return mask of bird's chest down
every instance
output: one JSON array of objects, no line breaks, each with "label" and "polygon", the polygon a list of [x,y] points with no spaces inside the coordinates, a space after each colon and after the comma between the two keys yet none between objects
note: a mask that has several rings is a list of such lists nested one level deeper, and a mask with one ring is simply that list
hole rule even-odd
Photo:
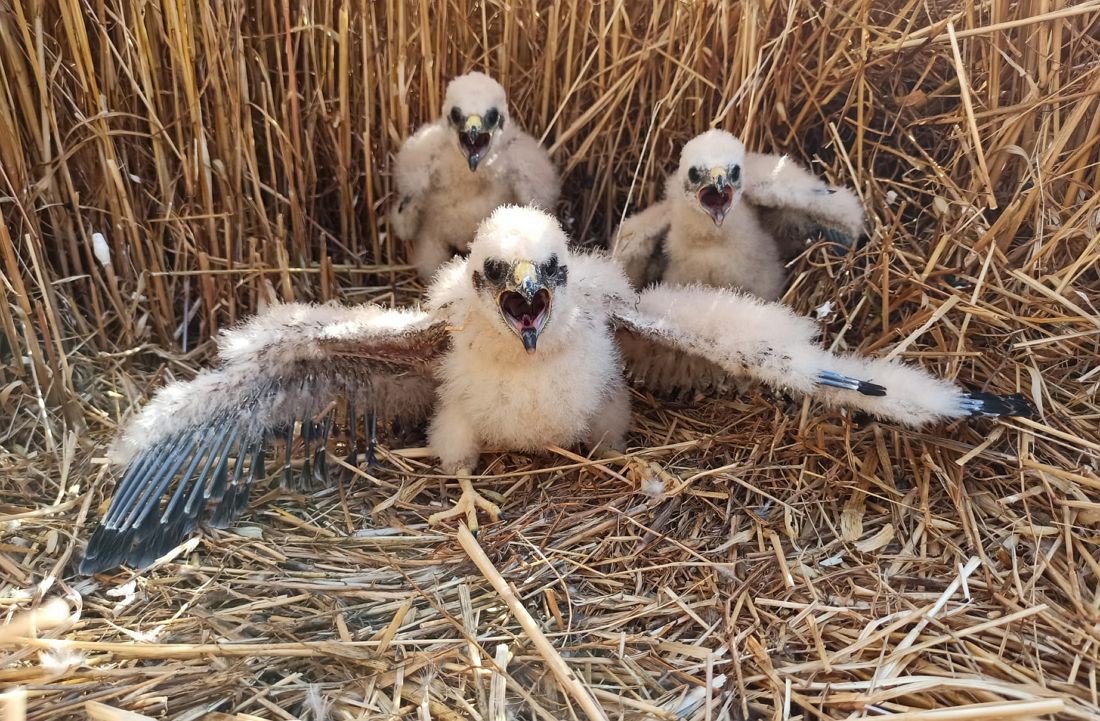
[{"label": "bird's chest down", "polygon": [[734,248],[729,244],[722,242],[716,242],[711,244],[698,244],[669,254],[669,259],[665,280],[671,283],[688,283],[696,281],[725,286],[734,280],[741,280],[740,267],[736,261]]},{"label": "bird's chest down", "polygon": [[504,179],[488,172],[472,173],[464,168],[461,175],[453,182],[440,184],[436,190],[433,202],[429,204],[426,218],[435,232],[446,242],[460,251],[465,252],[479,225],[498,206],[514,202],[514,195]]},{"label": "bird's chest down", "polygon": [[593,356],[601,354],[596,348],[588,357],[571,354],[541,359],[538,354],[510,359],[482,360],[479,371],[460,380],[461,391],[455,395],[463,417],[469,423],[481,444],[502,449],[532,451],[544,450],[548,444],[571,446],[587,438],[592,419],[607,401],[610,387],[609,369],[616,368],[613,359],[598,363]]},{"label": "bird's chest down", "polygon": [[668,266],[663,280],[672,284],[699,282],[721,287],[739,288],[769,300],[776,299],[781,295],[784,271],[774,240],[762,236],[752,221],[738,217],[734,220],[745,221],[739,225],[737,233],[717,237],[699,235],[695,236],[670,234]]}]

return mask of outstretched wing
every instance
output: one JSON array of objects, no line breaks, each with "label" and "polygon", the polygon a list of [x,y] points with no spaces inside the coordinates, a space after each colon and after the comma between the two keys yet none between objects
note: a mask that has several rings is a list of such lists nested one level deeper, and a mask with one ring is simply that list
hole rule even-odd
[{"label": "outstretched wing", "polygon": [[526,133],[517,130],[506,150],[507,164],[506,172],[517,201],[520,205],[531,205],[553,214],[560,195],[561,185],[559,173],[548,153],[535,139]]},{"label": "outstretched wing", "polygon": [[1035,412],[1021,395],[1002,396],[968,392],[953,383],[935,377],[916,367],[878,358],[832,354],[816,343],[816,324],[779,304],[767,303],[750,296],[698,286],[675,288],[657,286],[640,294],[635,305],[618,307],[613,314],[622,353],[630,374],[655,389],[708,388],[731,376],[753,378],[781,391],[809,395],[836,406],[848,406],[916,428],[939,419],[976,415],[999,416],[1030,416]]},{"label": "outstretched wing", "polygon": [[446,128],[437,121],[424,125],[404,141],[395,159],[393,174],[397,196],[390,209],[389,226],[400,239],[408,241],[414,238],[418,232],[424,199],[431,187],[432,177],[439,153],[445,149],[447,138]]},{"label": "outstretched wing", "polygon": [[612,254],[621,264],[632,286],[638,290],[662,280],[667,266],[667,256],[665,245],[671,225],[670,203],[666,200],[654,204],[645,210],[634,214],[625,219],[613,236]]},{"label": "outstretched wing", "polygon": [[744,200],[757,207],[762,224],[778,242],[781,254],[788,256],[800,252],[807,239],[819,233],[829,240],[850,249],[864,232],[864,212],[859,200],[849,188],[831,187],[799,165],[788,156],[783,156],[750,152],[746,155],[744,171]]},{"label": "outstretched wing", "polygon": [[275,306],[219,339],[221,365],[198,374],[193,380],[168,384],[129,422],[110,450],[111,459],[126,467],[105,517],[91,538],[80,567],[81,574],[98,572],[128,562],[142,567],[171,549],[203,520],[223,528],[244,510],[252,482],[264,475],[265,457],[271,440],[284,441],[286,462],[296,441],[304,451],[304,462],[323,472],[325,447],[335,422],[347,423],[352,450],[366,409],[397,417],[423,418],[431,411],[435,394],[434,364],[449,342],[445,322],[423,312],[385,309],[377,306],[346,307],[290,304]]}]

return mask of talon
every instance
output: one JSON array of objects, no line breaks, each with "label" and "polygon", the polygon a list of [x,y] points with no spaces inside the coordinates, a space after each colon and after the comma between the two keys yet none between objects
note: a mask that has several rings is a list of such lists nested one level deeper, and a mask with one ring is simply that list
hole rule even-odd
[{"label": "talon", "polygon": [[478,528],[477,509],[480,508],[488,513],[492,522],[500,520],[501,511],[499,507],[474,490],[469,477],[465,472],[461,472],[456,475],[462,490],[460,498],[451,509],[433,514],[428,518],[429,525],[435,525],[447,519],[465,515],[467,520],[467,525],[471,532],[476,535]]}]

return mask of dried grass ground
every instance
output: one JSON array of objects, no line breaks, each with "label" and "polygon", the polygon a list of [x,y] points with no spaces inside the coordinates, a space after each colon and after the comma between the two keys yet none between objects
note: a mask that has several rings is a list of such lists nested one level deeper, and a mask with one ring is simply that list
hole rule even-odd
[{"label": "dried grass ground", "polygon": [[[11,0],[0,6],[0,261],[8,304],[0,305],[0,607],[7,618],[61,595],[74,606],[70,621],[29,643],[1,634],[0,682],[27,689],[29,719],[84,718],[87,700],[165,719],[585,718],[489,581],[499,571],[608,718],[713,720],[736,717],[834,719],[903,713],[905,719],[1097,717],[1100,625],[1099,199],[1100,3],[1047,1],[737,4],[555,1],[540,8],[496,3],[345,3]],[[567,178],[563,213],[581,243],[601,244],[624,209],[651,201],[679,143],[713,123],[735,130],[754,148],[788,150],[835,181],[855,185],[875,219],[871,243],[845,259],[814,246],[793,264],[789,301],[807,313],[819,308],[830,344],[903,357],[978,388],[1027,392],[1043,410],[1037,421],[955,423],[917,434],[757,396],[675,400],[636,395],[632,460],[596,464],[553,450],[544,457],[486,456],[484,487],[501,494],[508,517],[478,536],[493,568],[475,566],[453,531],[426,528],[424,518],[454,492],[426,460],[385,445],[382,464],[303,498],[262,487],[236,530],[204,533],[157,570],[78,579],[70,569],[115,481],[99,457],[123,415],[169,377],[187,377],[209,358],[211,334],[254,309],[259,296],[406,302],[419,290],[379,222],[389,194],[388,161],[402,136],[436,110],[447,77],[476,66],[501,77],[525,126],[544,134]]]}]

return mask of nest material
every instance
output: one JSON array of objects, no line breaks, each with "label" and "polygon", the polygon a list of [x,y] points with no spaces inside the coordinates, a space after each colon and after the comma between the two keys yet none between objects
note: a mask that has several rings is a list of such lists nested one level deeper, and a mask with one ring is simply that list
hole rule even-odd
[{"label": "nest material", "polygon": [[[431,3],[310,3],[12,3],[0,10],[0,267],[8,302],[0,305],[0,514],[0,603],[10,619],[59,594],[71,600],[72,619],[25,642],[6,632],[0,680],[25,689],[28,719],[64,719],[121,709],[166,719],[587,718],[596,704],[610,719],[845,718],[899,711],[916,720],[1100,714],[1097,692],[1100,487],[1098,149],[1100,145],[1100,3],[588,3]],[[503,81],[519,122],[544,137],[566,175],[561,214],[580,244],[602,245],[624,212],[654,200],[682,142],[713,124],[736,131],[751,149],[788,151],[831,180],[855,186],[875,221],[871,242],[844,258],[814,244],[792,263],[788,303],[819,316],[829,344],[907,358],[974,387],[1026,391],[1043,411],[1039,421],[954,423],[919,434],[748,391],[698,399],[636,395],[631,458],[593,463],[560,448],[540,457],[486,454],[479,487],[500,494],[507,517],[475,540],[487,557],[478,565],[452,529],[429,529],[423,520],[456,492],[418,452],[419,429],[400,428],[380,450],[381,464],[304,495],[261,486],[240,525],[197,537],[151,573],[78,580],[70,570],[115,481],[101,457],[121,418],[170,377],[189,377],[210,357],[210,335],[274,298],[410,302],[420,289],[380,220],[391,187],[386,168],[401,138],[438,109],[447,78],[481,68]],[[549,643],[536,643],[499,590],[503,578]]]}]

